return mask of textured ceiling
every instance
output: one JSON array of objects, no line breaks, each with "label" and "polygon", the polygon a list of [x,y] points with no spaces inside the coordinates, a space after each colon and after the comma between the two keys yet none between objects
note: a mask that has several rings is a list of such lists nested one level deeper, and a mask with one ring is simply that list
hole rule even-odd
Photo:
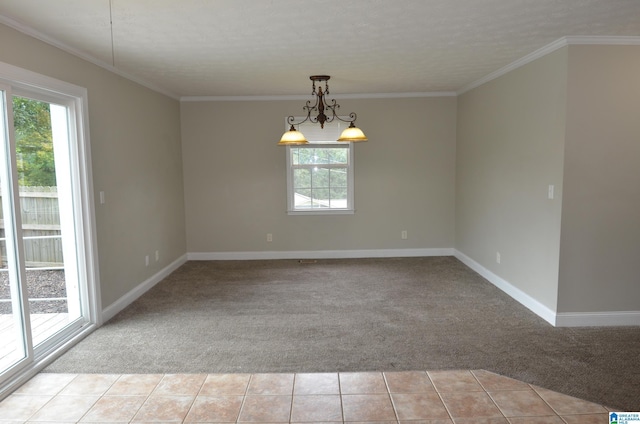
[{"label": "textured ceiling", "polygon": [[564,36],[640,36],[640,0],[325,0],[316,2],[297,0],[0,0],[0,21],[92,58],[175,96],[247,96],[308,94],[310,87],[308,76],[314,74],[331,74],[331,94],[453,92]]}]

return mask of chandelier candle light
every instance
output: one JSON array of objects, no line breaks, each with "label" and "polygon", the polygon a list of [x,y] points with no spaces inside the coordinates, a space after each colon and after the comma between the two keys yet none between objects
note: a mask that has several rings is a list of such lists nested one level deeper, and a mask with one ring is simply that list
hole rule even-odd
[{"label": "chandelier candle light", "polygon": [[[329,123],[337,119],[344,122],[350,122],[350,126],[343,131],[337,141],[340,142],[360,142],[368,140],[362,131],[354,125],[357,115],[352,111],[348,116],[349,119],[342,119],[335,111],[340,108],[335,99],[325,104],[324,96],[329,94],[328,80],[331,78],[327,75],[309,76],[312,83],[312,94],[315,98],[315,104],[312,105],[312,100],[307,101],[303,109],[307,114],[305,118],[299,122],[295,122],[294,116],[288,116],[287,121],[290,125],[290,129],[284,133],[278,145],[294,145],[309,144],[304,135],[294,127],[307,121],[320,124],[321,128],[324,128],[325,121]],[[316,88],[316,82],[325,82],[324,92],[321,84]],[[330,114],[329,116],[325,114],[325,110]],[[311,116],[312,113],[317,114],[317,116]]]}]

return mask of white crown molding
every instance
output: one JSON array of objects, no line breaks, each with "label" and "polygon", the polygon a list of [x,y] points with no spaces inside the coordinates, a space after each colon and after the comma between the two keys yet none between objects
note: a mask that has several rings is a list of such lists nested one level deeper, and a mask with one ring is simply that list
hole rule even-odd
[{"label": "white crown molding", "polygon": [[[375,93],[347,94],[335,96],[336,99],[373,99],[396,98],[443,97],[454,97],[462,94],[561,48],[572,44],[579,45],[640,45],[640,37],[636,36],[565,36],[531,53],[496,71],[455,91],[394,93]],[[301,95],[243,96],[181,96],[171,91],[119,69],[112,65],[72,47],[34,29],[0,14],[0,23],[80,58],[147,88],[182,102],[244,101],[304,100],[308,100],[309,96]]]},{"label": "white crown molding", "polygon": [[568,36],[564,38],[568,45],[640,45],[640,36]]},{"label": "white crown molding", "polygon": [[151,90],[167,96],[176,100],[180,100],[180,96],[164,88],[133,75],[119,69],[110,64],[96,58],[84,52],[74,48],[34,29],[18,22],[5,16],[0,15],[0,24],[3,24],[20,32],[80,58],[109,71],[126,79],[136,83]]},{"label": "white crown molding", "polygon": [[569,45],[640,45],[640,37],[634,36],[565,36],[515,61],[510,64],[491,73],[482,78],[467,85],[459,89],[455,94],[461,95],[488,82],[508,73],[533,61]]},{"label": "white crown molding", "polygon": [[565,36],[515,61],[510,64],[491,73],[482,78],[471,83],[463,87],[456,93],[460,95],[465,93],[512,71],[548,54],[568,45],[566,38]]},{"label": "white crown molding", "polygon": [[[180,102],[196,102],[251,101],[262,101],[307,100],[312,96],[306,95],[267,95],[263,96],[184,96],[180,98]],[[436,97],[455,97],[458,93],[451,91],[445,91],[441,92],[420,92],[398,93],[369,93],[332,95],[331,98],[340,99],[375,99],[398,98],[413,98]]]}]

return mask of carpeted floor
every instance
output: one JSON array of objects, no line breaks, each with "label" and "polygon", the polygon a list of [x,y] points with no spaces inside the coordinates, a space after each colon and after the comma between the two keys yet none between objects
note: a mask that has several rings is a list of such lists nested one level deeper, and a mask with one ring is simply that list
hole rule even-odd
[{"label": "carpeted floor", "polygon": [[484,369],[621,410],[640,411],[640,327],[594,328],[554,328],[489,283],[453,257],[335,260],[320,260],[314,263],[300,263],[295,260],[188,262],[143,296],[48,367],[45,372],[106,373],[219,373],[372,371],[461,369]]}]

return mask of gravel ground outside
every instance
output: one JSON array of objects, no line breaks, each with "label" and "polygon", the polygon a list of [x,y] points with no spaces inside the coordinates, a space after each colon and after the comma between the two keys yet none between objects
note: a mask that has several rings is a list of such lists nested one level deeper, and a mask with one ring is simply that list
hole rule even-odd
[{"label": "gravel ground outside", "polygon": [[[66,298],[66,288],[64,270],[30,270],[26,272],[29,301],[31,313],[62,313],[67,312],[67,304],[66,300],[41,301],[35,299],[52,298]],[[10,314],[12,311],[10,299],[11,299],[9,276],[7,272],[0,272],[0,314]]]}]

